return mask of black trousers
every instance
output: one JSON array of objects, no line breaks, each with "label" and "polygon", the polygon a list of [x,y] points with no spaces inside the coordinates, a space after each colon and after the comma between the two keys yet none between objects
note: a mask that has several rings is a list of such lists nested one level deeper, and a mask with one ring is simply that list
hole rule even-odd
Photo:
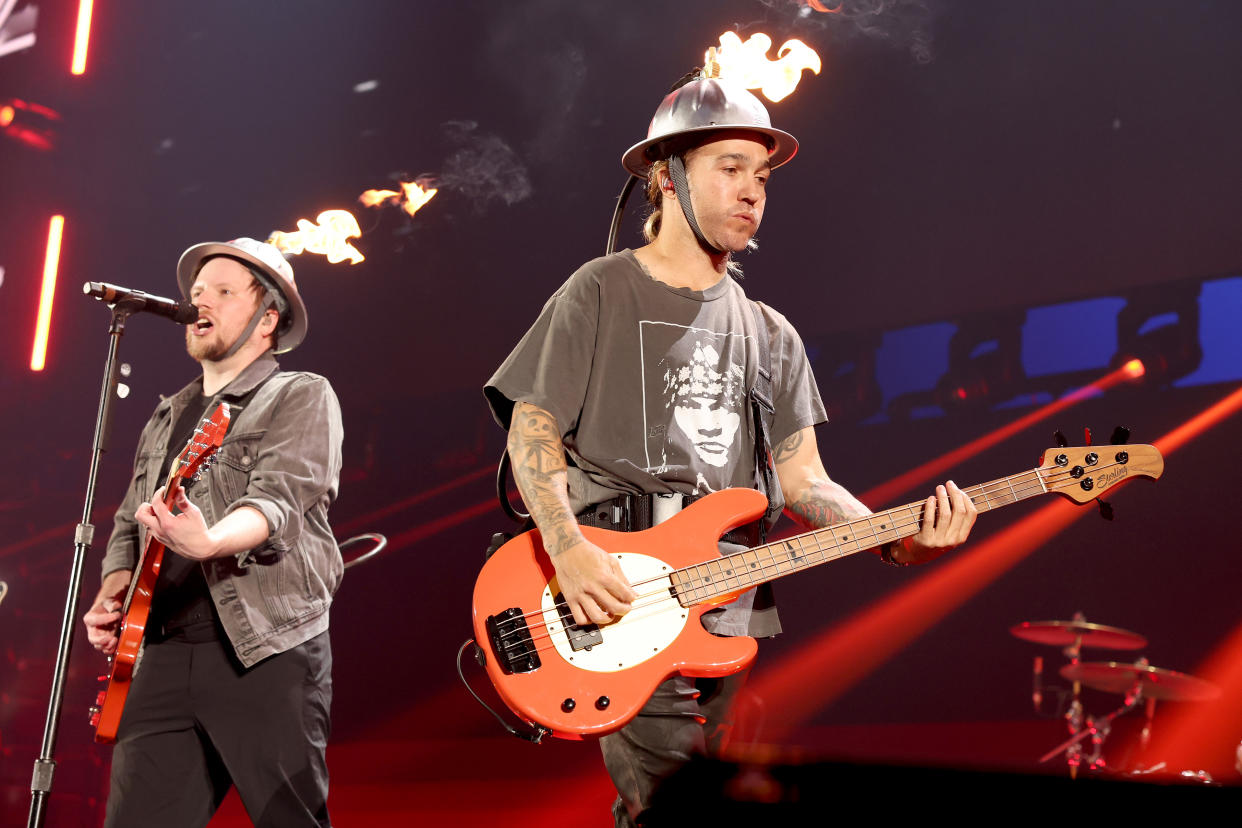
[{"label": "black trousers", "polygon": [[660,783],[696,756],[718,756],[727,746],[732,729],[734,704],[748,674],[748,670],[735,675],[716,679],[676,676],[663,682],[637,716],[622,729],[601,738],[600,744],[605,766],[618,792],[613,808],[614,825],[618,828],[631,828],[641,824],[653,793]]},{"label": "black trousers", "polygon": [[110,792],[105,823],[108,828],[171,826],[189,828],[206,825],[232,785],[236,785],[246,811],[256,826],[328,826],[326,749],[331,695],[331,652],[327,631],[308,641],[245,670],[236,659],[227,643],[218,639],[197,642],[175,638],[147,645],[126,702],[113,755]]}]

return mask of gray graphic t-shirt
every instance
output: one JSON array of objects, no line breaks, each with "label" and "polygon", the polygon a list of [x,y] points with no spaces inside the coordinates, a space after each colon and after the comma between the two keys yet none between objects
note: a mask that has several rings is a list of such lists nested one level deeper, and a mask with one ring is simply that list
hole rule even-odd
[{"label": "gray graphic t-shirt", "polygon": [[[515,402],[529,402],[555,416],[571,460],[568,491],[575,512],[621,493],[678,493],[701,495],[732,486],[755,488],[754,433],[747,396],[756,376],[759,356],[755,315],[740,285],[727,277],[703,292],[670,286],[651,278],[629,250],[585,263],[546,303],[539,317],[484,388],[497,421],[507,429]],[[802,428],[827,419],[801,340],[783,316],[759,303],[769,343],[775,413],[769,438],[774,446]],[[725,635],[748,632],[744,618],[739,629],[716,629]],[[754,630],[750,634],[770,634],[776,630]],[[738,609],[747,610],[750,600],[742,600]]]}]

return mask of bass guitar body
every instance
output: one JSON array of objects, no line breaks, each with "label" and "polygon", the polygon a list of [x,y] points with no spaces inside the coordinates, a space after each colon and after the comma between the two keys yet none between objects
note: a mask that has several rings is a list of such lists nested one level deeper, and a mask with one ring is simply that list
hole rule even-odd
[{"label": "bass guitar body", "polygon": [[629,534],[584,526],[584,535],[614,556],[639,596],[629,613],[607,625],[576,627],[564,608],[554,570],[537,530],[518,536],[499,549],[483,568],[474,591],[474,624],[476,641],[483,645],[489,676],[502,698],[516,713],[564,738],[599,735],[618,729],[641,709],[660,683],[674,674],[717,677],[740,672],[752,661],[758,648],[753,637],[716,637],[701,627],[703,612],[734,599],[749,586],[718,596],[713,603],[690,604],[674,579],[677,570],[696,569],[726,585],[735,575],[717,549],[717,539],[731,529],[758,519],[768,505],[765,496],[751,489],[729,489],[706,497],[658,526]]}]

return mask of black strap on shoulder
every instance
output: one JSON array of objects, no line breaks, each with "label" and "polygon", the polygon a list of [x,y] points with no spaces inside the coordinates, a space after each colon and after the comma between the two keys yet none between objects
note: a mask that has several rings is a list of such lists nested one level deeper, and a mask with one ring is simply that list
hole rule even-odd
[{"label": "black strap on shoulder", "polygon": [[760,525],[760,542],[766,542],[766,528],[774,508],[773,494],[775,479],[769,435],[775,410],[770,349],[767,327],[757,303],[750,301],[750,305],[756,321],[756,338],[759,356],[755,382],[749,393],[752,418],[755,429],[754,443],[756,476],[768,501],[768,508]]}]

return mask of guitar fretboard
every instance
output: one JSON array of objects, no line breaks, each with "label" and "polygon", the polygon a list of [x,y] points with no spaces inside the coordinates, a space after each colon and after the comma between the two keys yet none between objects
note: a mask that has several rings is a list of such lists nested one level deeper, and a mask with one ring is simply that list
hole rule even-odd
[{"label": "guitar fretboard", "polygon": [[[670,576],[678,599],[683,606],[711,603],[782,576],[803,570],[917,534],[922,526],[923,502],[908,504],[832,526],[755,547],[742,552],[677,570]],[[980,513],[1045,493],[1049,490],[1037,468],[965,489],[963,493],[972,500]]]}]

